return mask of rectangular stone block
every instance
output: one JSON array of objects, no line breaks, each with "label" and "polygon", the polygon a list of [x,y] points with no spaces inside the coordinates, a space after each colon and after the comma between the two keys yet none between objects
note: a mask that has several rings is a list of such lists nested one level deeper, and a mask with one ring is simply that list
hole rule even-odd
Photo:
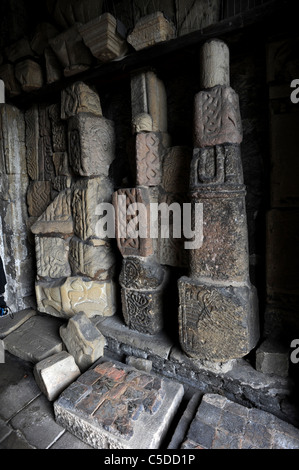
[{"label": "rectangular stone block", "polygon": [[220,85],[206,91],[199,92],[195,97],[194,130],[194,147],[199,148],[223,144],[225,143],[238,144],[242,143],[242,125],[239,106],[239,100],[238,96],[232,88]]},{"label": "rectangular stone block", "polygon": [[[116,227],[116,236],[118,248],[123,256],[137,256],[146,257],[152,255],[155,250],[155,240],[150,237],[150,202],[157,202],[156,195],[147,188],[140,188],[132,188],[120,189],[113,194],[113,204],[115,209]],[[142,208],[137,215],[137,207]],[[142,206],[138,206],[138,203],[142,203]]]},{"label": "rectangular stone block", "polygon": [[61,119],[65,120],[82,112],[85,113],[90,113],[101,118],[102,114],[102,110],[100,100],[97,92],[83,82],[78,81],[63,90],[61,94]]},{"label": "rectangular stone block", "polygon": [[46,80],[47,84],[49,84],[53,83],[62,79],[63,74],[61,65],[51,47],[46,47],[44,50],[44,56],[46,71]]},{"label": "rectangular stone block", "polygon": [[97,315],[110,316],[114,314],[116,310],[116,295],[114,281],[88,281],[81,277],[70,277],[63,280],[48,282],[37,282],[35,287],[38,309],[41,312],[47,313],[56,317],[69,318],[77,313],[81,312],[85,313],[89,318]]},{"label": "rectangular stone block", "polygon": [[60,192],[58,196],[46,207],[46,209],[33,225],[31,227],[31,232],[34,234],[54,234],[71,235],[74,229],[73,226],[73,220],[71,208],[72,196],[72,192],[69,188],[67,190]]},{"label": "rectangular stone block", "polygon": [[32,181],[29,185],[27,196],[28,211],[30,216],[36,217],[40,217],[50,204],[51,202],[51,181]]},{"label": "rectangular stone block", "polygon": [[149,290],[142,290],[123,288],[121,289],[122,307],[123,316],[126,324],[130,329],[138,331],[142,333],[153,335],[161,331],[163,327],[163,284],[160,288]]},{"label": "rectangular stone block", "polygon": [[105,13],[100,16],[86,23],[79,26],[79,31],[85,44],[90,50],[93,55],[102,62],[106,62],[117,58],[125,54],[128,47],[124,38],[118,33],[117,22],[116,18],[109,13]]},{"label": "rectangular stone block", "polygon": [[65,240],[57,237],[41,237],[36,235],[35,238],[36,258],[37,274],[38,278],[49,278],[56,279],[71,276],[71,269],[68,261],[69,249],[69,240]]},{"label": "rectangular stone block", "polygon": [[93,116],[86,113],[81,113],[71,117],[68,121],[68,131],[69,153],[70,163],[75,173],[81,176],[94,176],[103,175],[108,176],[110,166],[115,157],[115,141],[114,126],[113,122],[102,117]]},{"label": "rectangular stone block", "polygon": [[[39,172],[41,180],[50,181],[55,177],[55,172],[53,160],[53,153],[52,140],[50,135],[46,135],[48,136],[43,136],[39,138],[38,150],[39,152]],[[41,132],[41,127],[40,130]]]},{"label": "rectangular stone block", "polygon": [[25,112],[26,134],[26,151],[27,169],[29,177],[33,180],[39,180],[39,153],[38,149],[39,141],[39,121],[38,106],[34,105]]},{"label": "rectangular stone block", "polygon": [[114,274],[115,263],[116,261],[114,251],[109,243],[103,241],[101,245],[95,246],[91,243],[86,243],[75,237],[73,237],[70,243],[70,247],[69,260],[73,275],[77,275],[86,276],[96,280],[107,280],[112,278]]},{"label": "rectangular stone block", "polygon": [[143,17],[137,22],[131,34],[127,37],[127,41],[135,48],[133,49],[139,50],[153,45],[160,42],[169,40],[175,37],[176,31],[174,26],[172,22],[167,20],[163,13],[159,11],[151,14]]},{"label": "rectangular stone block", "polygon": [[106,202],[111,202],[113,187],[110,179],[104,176],[100,176],[96,178],[79,180],[73,187],[72,207],[74,220],[74,230],[76,235],[80,238],[85,241],[91,237],[97,238],[97,232],[96,228],[97,224],[100,219],[100,215],[97,209],[100,204]]},{"label": "rectangular stone block", "polygon": [[141,132],[136,135],[136,180],[137,186],[156,186],[160,184],[162,179],[162,158],[164,150],[159,133],[155,132]]},{"label": "rectangular stone block", "polygon": [[15,74],[16,78],[19,82],[23,91],[27,92],[31,92],[40,89],[43,85],[43,76],[41,66],[35,61],[30,59],[26,59],[26,60],[16,63],[15,68]]},{"label": "rectangular stone block", "polygon": [[179,333],[181,346],[185,353],[192,357],[215,362],[224,362],[236,358],[243,357],[255,347],[259,338],[258,307],[255,287],[248,285],[234,287],[230,285],[208,285],[190,278],[182,277],[178,282],[180,303],[179,310]]},{"label": "rectangular stone block", "polygon": [[[145,72],[133,74],[131,78],[131,97],[132,119],[133,127],[135,127],[135,132],[139,132],[143,130],[149,131],[167,133],[167,97],[165,87],[163,81],[152,71],[150,70]],[[148,116],[146,128],[140,127],[140,117]]]},{"label": "rectangular stone block", "polygon": [[8,175],[27,175],[26,157],[25,134],[25,124],[24,113],[14,106],[6,104],[2,104],[0,107],[0,126],[1,130],[0,141],[0,158],[1,168],[0,173],[5,173]]},{"label": "rectangular stone block", "polygon": [[139,371],[127,365],[115,362],[111,363],[105,362],[86,372],[62,394],[54,404],[54,410],[56,421],[85,442],[97,449],[155,449],[159,448],[171,424],[174,415],[182,399],[183,393],[183,385]]},{"label": "rectangular stone block", "polygon": [[81,374],[80,370],[76,364],[73,356],[65,351],[61,351],[41,361],[36,364],[33,371],[36,382],[43,394],[47,397],[49,401],[54,401],[63,391],[66,388]]},{"label": "rectangular stone block", "polygon": [[165,270],[160,264],[153,260],[148,260],[141,258],[130,256],[122,259],[122,267],[121,272],[119,277],[119,281],[122,287],[127,288],[135,289],[137,290],[142,289],[149,290],[158,288],[162,283],[164,279],[165,274]]}]

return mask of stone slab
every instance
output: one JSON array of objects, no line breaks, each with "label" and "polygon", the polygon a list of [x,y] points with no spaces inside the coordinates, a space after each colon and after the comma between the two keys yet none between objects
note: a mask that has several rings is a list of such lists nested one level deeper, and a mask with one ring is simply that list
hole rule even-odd
[{"label": "stone slab", "polygon": [[49,448],[54,450],[58,449],[65,450],[70,449],[68,450],[77,449],[87,449],[92,450],[92,447],[86,444],[82,441],[67,431]]},{"label": "stone slab", "polygon": [[142,48],[148,47],[160,42],[169,40],[174,38],[176,33],[175,28],[172,22],[167,20],[162,12],[158,11],[157,12],[147,15],[143,17],[136,23],[135,27],[126,39],[136,50],[144,49]]},{"label": "stone slab", "polygon": [[222,396],[214,394],[206,394],[203,398],[194,419],[191,424],[185,440],[180,449],[299,449],[299,430],[293,426],[281,420],[269,413],[253,408],[248,408],[233,402]]},{"label": "stone slab", "polygon": [[15,313],[12,319],[9,315],[1,319],[0,324],[0,339],[3,339],[19,327],[30,318],[35,315],[36,315],[36,311],[32,309],[29,308]]},{"label": "stone slab", "polygon": [[62,351],[63,347],[62,341],[59,335],[59,328],[61,325],[61,321],[53,318],[36,315],[25,322],[16,330],[7,336],[4,340],[4,346],[7,351],[20,358],[31,362],[36,363],[55,353]]},{"label": "stone slab", "polygon": [[61,392],[71,384],[80,374],[80,370],[76,364],[73,356],[65,351],[60,351],[62,352],[53,355],[37,363],[34,368],[34,377],[39,387],[45,396],[51,401],[55,400]]},{"label": "stone slab", "polygon": [[268,337],[256,350],[256,369],[261,372],[269,374],[273,374],[278,375],[282,377],[287,377],[289,369],[289,362],[290,354],[289,347],[282,343],[277,339]]},{"label": "stone slab", "polygon": [[115,362],[104,362],[84,374],[66,390],[62,394],[54,404],[54,410],[57,423],[61,425],[88,444],[98,449],[158,449],[184,394],[182,385],[142,372],[123,364]]}]

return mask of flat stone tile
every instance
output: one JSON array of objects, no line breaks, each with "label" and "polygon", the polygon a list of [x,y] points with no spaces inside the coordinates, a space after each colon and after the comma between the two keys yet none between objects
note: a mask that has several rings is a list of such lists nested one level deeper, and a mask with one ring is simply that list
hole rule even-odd
[{"label": "flat stone tile", "polygon": [[25,322],[16,330],[7,336],[4,340],[4,348],[12,354],[24,360],[36,363],[58,352],[62,351],[63,347],[63,343],[59,334],[59,329],[62,323],[59,319],[51,317],[36,315]]},{"label": "flat stone tile", "polygon": [[4,440],[12,431],[12,430],[1,418],[0,420],[0,442]]},{"label": "flat stone tile", "polygon": [[0,417],[6,421],[11,418],[25,406],[41,394],[33,376],[32,365],[15,357],[8,353],[5,353],[5,363],[0,365]]},{"label": "flat stone tile", "polygon": [[64,433],[64,429],[55,422],[53,410],[53,405],[48,401],[44,395],[41,395],[32,402],[16,415],[10,422],[13,428],[20,431],[23,435],[28,443],[38,449],[46,449],[49,447]]},{"label": "flat stone tile", "polygon": [[9,315],[5,317],[0,319],[0,339],[4,338],[15,330],[19,327],[26,321],[33,316],[36,315],[36,311],[32,309],[29,308],[24,310],[14,313],[12,319]]},{"label": "flat stone tile", "polygon": [[0,443],[0,449],[7,450],[12,450],[16,449],[17,450],[30,449],[34,449],[34,447],[29,444],[24,438],[19,431],[12,431],[6,439]]},{"label": "flat stone tile", "polygon": [[49,448],[52,449],[83,449],[93,449],[93,448],[67,431]]},{"label": "flat stone tile", "polygon": [[[205,394],[203,398],[182,444],[180,449],[194,449],[198,448],[215,449],[299,449],[299,430],[292,425],[285,422],[271,414],[254,408],[250,409],[226,399],[225,397],[214,394]],[[212,417],[217,415],[217,421]],[[208,426],[206,422],[211,423]]]},{"label": "flat stone tile", "polygon": [[62,393],[54,405],[55,418],[58,423],[87,444],[99,449],[113,448],[124,449],[157,449],[162,441],[181,402],[184,392],[182,385],[135,369],[125,364],[114,362],[103,362],[94,367],[93,371],[98,375],[98,380],[88,371],[82,375]]}]

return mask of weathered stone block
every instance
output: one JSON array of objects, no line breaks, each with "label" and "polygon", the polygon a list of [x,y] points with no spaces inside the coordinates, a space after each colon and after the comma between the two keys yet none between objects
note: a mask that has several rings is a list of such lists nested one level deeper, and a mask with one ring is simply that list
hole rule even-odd
[{"label": "weathered stone block", "polygon": [[122,269],[119,278],[120,285],[125,288],[149,290],[158,288],[162,283],[164,279],[165,274],[165,270],[156,261],[152,260],[144,260],[146,259],[131,256],[123,259],[122,264]]},{"label": "weathered stone block", "polygon": [[26,152],[27,168],[28,174],[32,180],[39,180],[39,156],[38,152],[39,136],[39,121],[38,106],[34,105],[25,112],[26,134]]},{"label": "weathered stone block", "polygon": [[[137,256],[146,257],[152,255],[155,250],[155,240],[150,237],[150,202],[157,202],[157,193],[150,191],[151,188],[140,187],[138,188],[132,188],[120,189],[113,194],[113,204],[115,209],[116,223],[116,236],[118,248],[123,256]],[[140,210],[138,216],[136,211],[139,206]],[[143,206],[137,205],[142,202]]]},{"label": "weathered stone block", "polygon": [[34,234],[48,234],[53,233],[65,235],[71,235],[74,229],[73,226],[73,221],[71,208],[72,194],[71,189],[66,190],[61,192],[47,208],[34,224],[32,226],[30,231]]},{"label": "weathered stone block", "polygon": [[181,346],[187,355],[215,362],[224,362],[236,358],[243,357],[255,347],[259,337],[259,331],[257,315],[258,311],[256,292],[254,287],[246,285],[236,287],[232,286],[208,285],[190,278],[182,277],[178,282],[180,303],[179,310],[179,332]]},{"label": "weathered stone block", "polygon": [[35,364],[33,372],[36,381],[43,394],[51,401],[55,400],[62,392],[66,388],[81,374],[80,370],[76,364],[73,356],[64,351],[53,355]]},{"label": "weathered stone block", "polygon": [[68,156],[67,152],[56,152],[54,153],[53,154],[53,160],[56,176],[62,176],[69,177],[70,175],[70,171],[68,163]]},{"label": "weathered stone block", "polygon": [[38,307],[40,312],[44,312],[57,317],[65,318],[69,318],[77,313],[81,312],[85,313],[89,318],[97,315],[110,316],[114,314],[116,310],[116,299],[115,286],[113,281],[88,281],[81,277],[70,277],[61,281],[43,282],[37,282],[35,288]]},{"label": "weathered stone block", "polygon": [[183,397],[183,385],[159,378],[144,372],[138,371],[126,365],[115,362],[111,363],[105,362],[86,372],[61,395],[58,401],[54,402],[54,410],[56,421],[85,442],[98,449],[148,449],[159,448]]},{"label": "weathered stone block", "polygon": [[105,338],[93,324],[89,318],[84,313],[80,312],[73,316],[68,322],[67,326],[60,327],[60,335],[68,351],[74,358],[76,363],[82,372],[93,364],[98,359],[104,355]]},{"label": "weathered stone block", "polygon": [[133,74],[131,78],[131,99],[132,117],[133,131],[136,132],[146,131],[161,132],[167,132],[167,97],[164,83],[158,77],[154,71],[150,70],[145,72]]},{"label": "weathered stone block", "polygon": [[30,92],[38,89],[43,86],[43,76],[41,67],[38,63],[30,59],[26,59],[25,61],[19,62],[15,65],[15,75],[17,79],[21,85],[22,90],[26,92]]},{"label": "weathered stone block", "polygon": [[85,44],[90,50],[94,57],[103,62],[106,62],[112,60],[125,54],[127,50],[127,44],[124,38],[118,34],[117,21],[110,13],[105,13],[100,16],[91,20],[89,22],[79,26],[79,31]]},{"label": "weathered stone block", "polygon": [[85,113],[81,113],[71,117],[68,121],[68,131],[69,153],[70,163],[75,173],[81,176],[94,176],[103,175],[108,176],[109,172],[109,168],[115,157],[115,141],[114,126],[113,122],[102,117],[98,117]]},{"label": "weathered stone block", "polygon": [[173,23],[167,20],[162,12],[157,11],[140,19],[136,24],[131,34],[127,37],[127,41],[137,50],[139,50],[153,45],[157,43],[171,39],[175,37],[176,31]]},{"label": "weathered stone block", "polygon": [[[68,176],[56,176],[52,181],[53,190],[54,190],[59,193],[62,191],[66,190],[71,188],[72,184],[72,178]],[[54,193],[54,197],[56,196],[57,198],[57,193]]]},{"label": "weathered stone block", "polygon": [[65,120],[82,112],[86,113],[90,113],[101,118],[102,114],[102,110],[100,100],[98,94],[90,87],[83,82],[75,82],[75,83],[63,90],[61,94],[61,118]]},{"label": "weathered stone block", "polygon": [[96,178],[79,180],[73,187],[73,193],[72,206],[74,221],[74,230],[76,235],[83,240],[86,240],[91,237],[97,238],[96,235],[97,232],[96,227],[100,218],[97,209],[100,204],[106,202],[111,202],[113,187],[110,179],[104,176],[100,176]]},{"label": "weathered stone block", "polygon": [[206,91],[199,92],[195,97],[194,130],[194,147],[199,148],[223,144],[225,143],[238,144],[242,143],[242,126],[239,105],[239,100],[238,96],[232,88],[224,86],[217,86]]},{"label": "weathered stone block", "polygon": [[278,375],[282,377],[288,377],[289,361],[290,353],[288,348],[278,340],[273,338],[269,338],[260,345],[256,351],[256,370],[257,370],[266,374],[273,374]]},{"label": "weathered stone block", "polygon": [[187,193],[189,188],[190,167],[192,152],[190,148],[183,146],[177,146],[166,149],[166,150],[163,156],[162,169],[162,185],[163,189],[167,192],[174,193]]},{"label": "weathered stone block", "polygon": [[222,40],[216,39],[212,39],[205,42],[200,51],[200,85],[201,89],[208,89],[219,85],[230,87],[230,65],[229,48]]},{"label": "weathered stone block", "polygon": [[22,90],[20,85],[18,81],[16,80],[14,70],[14,64],[6,64],[0,65],[0,78],[4,81],[5,85],[5,89],[8,96],[16,96],[20,94]]},{"label": "weathered stone block", "polygon": [[152,361],[145,359],[141,358],[137,358],[133,356],[127,356],[126,360],[126,364],[130,366],[130,367],[134,367],[135,369],[149,373],[151,372],[152,368]]},{"label": "weathered stone block", "polygon": [[136,134],[136,164],[137,168],[136,177],[136,182],[138,186],[156,186],[160,184],[162,179],[162,157],[164,152],[164,148],[162,145],[161,139],[158,133],[150,132],[144,132]]},{"label": "weathered stone block", "polygon": [[53,237],[45,237],[35,236],[36,258],[37,274],[39,278],[51,278],[53,279],[67,277],[71,275],[71,269],[68,261],[69,247],[69,240],[65,240],[61,238]]},{"label": "weathered stone block", "polygon": [[50,84],[55,82],[61,80],[61,79],[63,75],[62,68],[60,63],[51,47],[46,47],[44,51],[44,56],[46,71],[46,80],[47,84]]},{"label": "weathered stone block", "polygon": [[47,208],[51,202],[51,181],[32,181],[29,185],[27,196],[28,211],[30,216],[38,217],[42,215]]},{"label": "weathered stone block", "polygon": [[109,243],[103,241],[101,245],[97,246],[93,246],[92,241],[90,243],[86,243],[75,237],[73,237],[70,243],[70,250],[69,259],[73,275],[80,275],[89,277],[96,280],[107,280],[113,278],[115,263],[115,257],[113,249]]},{"label": "weathered stone block", "polygon": [[60,108],[59,104],[54,104],[49,106],[48,110],[51,126],[51,135],[53,148],[53,152],[66,152],[67,148],[67,130],[66,123],[61,119],[60,114]]},{"label": "weathered stone block", "polygon": [[23,38],[15,42],[11,45],[10,46],[5,48],[5,54],[9,62],[15,62],[19,59],[23,58],[27,56],[32,56],[34,55],[29,42],[27,38]]},{"label": "weathered stone block", "polygon": [[25,138],[25,121],[23,112],[11,105],[3,104],[0,107],[0,126],[1,130],[0,143],[0,158],[1,168],[0,172],[6,173],[8,175],[27,175]]},{"label": "weathered stone block", "polygon": [[122,302],[122,311],[126,325],[131,329],[144,333],[153,335],[161,331],[163,327],[163,284],[160,288],[149,290],[138,290],[122,288],[121,292]]}]

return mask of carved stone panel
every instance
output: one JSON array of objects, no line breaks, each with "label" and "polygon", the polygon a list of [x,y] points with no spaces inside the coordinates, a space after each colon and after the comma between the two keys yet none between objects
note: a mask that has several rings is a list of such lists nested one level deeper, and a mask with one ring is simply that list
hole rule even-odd
[{"label": "carved stone panel", "polygon": [[152,260],[144,260],[144,259],[131,256],[123,259],[122,264],[122,268],[119,279],[121,286],[125,288],[149,290],[158,288],[162,283],[165,275],[165,271],[160,264]]},{"label": "carved stone panel", "polygon": [[48,181],[32,181],[28,188],[27,197],[28,211],[30,216],[38,217],[41,216],[51,202],[51,183]]},{"label": "carved stone panel", "polygon": [[47,313],[56,317],[69,318],[80,312],[84,313],[90,318],[97,315],[110,316],[114,314],[116,310],[116,306],[115,287],[113,281],[88,281],[81,277],[69,277],[61,281],[43,282],[36,282],[36,294],[38,309],[41,312]]},{"label": "carved stone panel", "polygon": [[33,180],[39,180],[39,156],[38,152],[39,134],[39,120],[38,107],[35,105],[27,110],[25,113],[26,133],[26,151],[27,169],[29,177]]},{"label": "carved stone panel", "polygon": [[137,50],[139,50],[157,43],[171,39],[175,37],[175,28],[172,22],[167,20],[162,12],[157,11],[157,12],[151,14],[143,17],[136,23],[135,27],[129,36],[127,37],[127,41]]},{"label": "carved stone panel", "polygon": [[104,280],[111,279],[114,273],[115,257],[114,252],[109,243],[103,241],[101,245],[94,246],[92,242],[86,243],[75,237],[73,237],[70,243],[70,252],[69,259],[73,275],[80,275],[89,277],[98,280]]},{"label": "carved stone panel", "polygon": [[144,132],[136,134],[136,160],[137,172],[136,177],[137,181],[137,185],[154,186],[161,184],[162,174],[162,157],[164,150],[159,133],[155,132]]},{"label": "carved stone panel", "polygon": [[75,82],[75,83],[63,90],[61,94],[61,118],[65,120],[81,112],[90,113],[96,116],[102,116],[102,110],[100,100],[98,94],[90,87],[83,82]]},{"label": "carved stone panel", "polygon": [[[72,194],[71,190],[69,189],[59,193],[58,195],[51,204],[47,206],[45,210],[35,223],[32,225],[31,229],[32,233],[37,234],[46,234],[55,233],[65,235],[69,235],[73,233],[73,221],[71,208]],[[39,194],[37,194],[37,198],[39,202]],[[47,182],[41,182],[45,184],[50,184]]]},{"label": "carved stone panel", "polygon": [[208,90],[199,92],[195,98],[194,133],[194,147],[199,148],[227,143],[238,144],[242,143],[242,126],[239,105],[239,99],[237,94],[232,88],[224,86],[216,86]]},{"label": "carved stone panel", "polygon": [[103,175],[108,176],[110,166],[115,157],[115,141],[114,126],[113,122],[102,117],[98,117],[85,113],[81,113],[70,118],[68,122],[68,131],[69,153],[70,163],[75,173],[81,176],[94,176]]},{"label": "carved stone panel", "polygon": [[49,114],[51,125],[51,130],[53,149],[54,152],[66,152],[67,148],[67,131],[65,122],[61,120],[60,113],[60,107],[57,103],[49,107]]},{"label": "carved stone panel", "polygon": [[35,236],[36,259],[37,271],[37,276],[40,278],[49,278],[56,279],[70,276],[71,274],[70,266],[68,261],[69,247],[69,241],[56,237],[45,237]]},{"label": "carved stone panel", "polygon": [[242,357],[249,353],[256,345],[259,338],[259,332],[257,316],[257,302],[255,288],[245,285],[239,287],[227,286],[205,285],[192,279],[183,277],[178,282],[180,300],[179,313],[179,332],[181,345],[185,353],[199,359],[220,362]]},{"label": "carved stone panel", "polygon": [[98,205],[104,202],[111,202],[111,198],[113,190],[113,187],[110,179],[104,176],[101,176],[96,178],[79,180],[73,187],[72,209],[74,218],[74,226],[75,234],[82,240],[86,240],[91,237],[97,238],[96,233],[96,225],[100,218],[97,212]]},{"label": "carved stone panel", "polygon": [[123,288],[121,290],[122,308],[124,319],[126,324],[130,329],[138,331],[142,333],[153,335],[161,331],[163,327],[163,288],[148,291]]}]

